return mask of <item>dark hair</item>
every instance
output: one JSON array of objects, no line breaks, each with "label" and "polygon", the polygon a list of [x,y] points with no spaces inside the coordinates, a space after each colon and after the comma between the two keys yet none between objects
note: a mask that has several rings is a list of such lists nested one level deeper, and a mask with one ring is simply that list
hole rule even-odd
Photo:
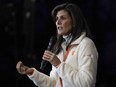
[{"label": "dark hair", "polygon": [[[89,28],[86,21],[80,8],[76,5],[72,3],[64,3],[62,4],[61,4],[57,6],[53,9],[51,15],[52,13],[52,17],[55,23],[56,21],[56,16],[58,11],[62,10],[66,10],[72,18],[73,22],[73,28],[71,33],[72,35],[72,39],[67,47],[69,46],[71,42],[81,36],[82,32],[86,32],[86,36],[89,37],[91,37],[90,29]],[[53,50],[55,53],[59,53],[60,51],[62,40],[62,36],[58,36],[57,34],[57,41],[53,48]]]}]

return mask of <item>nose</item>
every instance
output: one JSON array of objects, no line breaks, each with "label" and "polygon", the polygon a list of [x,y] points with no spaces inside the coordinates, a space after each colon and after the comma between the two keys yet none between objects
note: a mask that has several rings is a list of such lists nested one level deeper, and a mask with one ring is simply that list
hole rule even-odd
[{"label": "nose", "polygon": [[61,23],[60,19],[57,19],[56,21],[56,25],[61,25]]}]

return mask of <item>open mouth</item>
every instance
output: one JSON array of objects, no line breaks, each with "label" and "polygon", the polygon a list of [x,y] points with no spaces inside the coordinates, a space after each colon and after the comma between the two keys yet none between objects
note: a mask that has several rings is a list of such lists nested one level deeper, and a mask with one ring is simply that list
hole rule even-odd
[{"label": "open mouth", "polygon": [[57,27],[58,30],[62,30],[64,28],[62,27]]}]

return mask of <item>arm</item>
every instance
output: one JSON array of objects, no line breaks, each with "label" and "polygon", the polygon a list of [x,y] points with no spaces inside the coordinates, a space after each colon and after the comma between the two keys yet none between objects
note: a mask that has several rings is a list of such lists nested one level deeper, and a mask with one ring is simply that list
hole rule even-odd
[{"label": "arm", "polygon": [[30,68],[26,66],[20,61],[19,61],[16,66],[17,71],[21,74],[23,75],[27,75],[35,84],[36,85],[39,87],[54,87],[55,84],[55,80],[52,76],[52,78],[40,72],[34,68]]},{"label": "arm", "polygon": [[50,77],[46,75],[45,74],[40,72],[34,68],[32,69],[34,69],[34,73],[32,75],[28,75],[29,78],[34,82],[36,86],[41,87],[55,87],[56,82],[54,78],[52,77]]}]

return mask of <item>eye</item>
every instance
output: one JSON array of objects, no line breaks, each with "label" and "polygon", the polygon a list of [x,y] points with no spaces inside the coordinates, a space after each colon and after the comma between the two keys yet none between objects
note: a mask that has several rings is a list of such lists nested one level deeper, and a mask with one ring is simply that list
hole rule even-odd
[{"label": "eye", "polygon": [[61,15],[61,20],[68,19],[66,17],[62,16]]},{"label": "eye", "polygon": [[55,20],[56,22],[58,19],[58,17],[56,17]]},{"label": "eye", "polygon": [[56,16],[55,21],[62,20],[60,21],[65,20],[68,18],[64,16],[59,16],[61,17],[57,17]]}]

